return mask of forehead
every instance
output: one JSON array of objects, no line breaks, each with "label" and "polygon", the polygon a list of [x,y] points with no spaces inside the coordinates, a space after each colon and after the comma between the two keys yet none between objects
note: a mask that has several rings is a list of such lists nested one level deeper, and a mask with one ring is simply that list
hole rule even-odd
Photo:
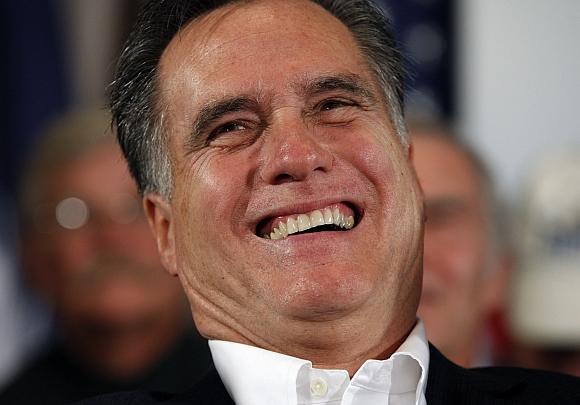
[{"label": "forehead", "polygon": [[173,38],[161,58],[160,69],[162,92],[172,94],[190,91],[196,94],[209,91],[221,93],[238,90],[237,86],[248,89],[255,85],[266,89],[270,86],[284,82],[298,81],[303,76],[333,73],[360,73],[367,70],[365,62],[354,39],[346,26],[321,7],[307,0],[288,1],[270,0],[245,3],[234,3],[216,10],[191,22]]},{"label": "forehead", "polygon": [[133,191],[135,188],[122,155],[117,145],[113,142],[107,141],[82,153],[76,158],[65,162],[53,171],[47,174],[52,185],[50,189],[53,194],[73,194],[86,197],[112,194],[122,191]]},{"label": "forehead", "polygon": [[481,193],[482,184],[481,179],[474,164],[466,154],[450,140],[438,135],[416,134],[413,138],[413,162],[426,198],[447,195],[477,195]]}]

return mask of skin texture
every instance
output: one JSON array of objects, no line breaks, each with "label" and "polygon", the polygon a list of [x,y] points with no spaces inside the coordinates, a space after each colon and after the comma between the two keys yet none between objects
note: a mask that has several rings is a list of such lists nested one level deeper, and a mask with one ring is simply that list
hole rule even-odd
[{"label": "skin texture", "polygon": [[[45,219],[39,229],[27,231],[24,244],[27,267],[37,288],[55,308],[59,330],[65,340],[66,346],[90,369],[112,378],[121,380],[136,377],[162,354],[181,334],[185,325],[183,297],[179,284],[162,270],[154,240],[149,233],[147,223],[139,208],[139,198],[117,146],[111,139],[46,174],[44,183]],[[54,207],[62,200],[73,196],[84,200],[90,208],[89,221],[82,228],[71,230],[58,226],[54,214]],[[135,206],[119,205],[120,197],[126,202],[134,201]],[[138,216],[133,222],[125,223],[136,211]]]},{"label": "skin texture", "polygon": [[[414,326],[421,279],[422,211],[420,193],[409,159],[409,151],[402,146],[391,125],[377,85],[348,30],[322,8],[307,1],[288,2],[275,0],[223,7],[191,23],[169,44],[160,62],[160,90],[173,172],[173,190],[170,202],[153,193],[145,196],[146,213],[155,232],[164,265],[173,274],[178,275],[187,293],[198,328],[205,337],[240,342],[312,360],[319,367],[348,369],[353,374],[367,358],[387,358]],[[257,224],[264,218],[305,212],[339,202],[346,202],[358,208],[363,218],[352,231],[309,233],[274,242],[255,235]],[[218,116],[207,125],[195,125],[210,105],[234,97],[246,97],[245,106]],[[328,86],[328,77],[343,79],[339,86]],[[357,91],[343,82],[356,83]]]},{"label": "skin texture", "polygon": [[425,231],[423,290],[418,314],[425,323],[428,337],[444,354],[457,363],[464,366],[472,365],[477,359],[485,333],[485,323],[491,311],[497,310],[500,304],[499,279],[502,273],[499,268],[500,263],[493,251],[490,226],[491,216],[489,204],[480,177],[473,164],[462,151],[442,134],[423,131],[411,134],[414,149],[413,162],[424,194],[426,222]]}]

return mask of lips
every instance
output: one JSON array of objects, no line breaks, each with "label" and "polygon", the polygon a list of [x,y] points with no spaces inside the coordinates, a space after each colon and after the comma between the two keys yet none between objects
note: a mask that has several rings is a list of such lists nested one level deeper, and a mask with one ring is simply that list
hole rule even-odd
[{"label": "lips", "polygon": [[355,227],[358,223],[360,219],[360,211],[351,204],[344,202],[327,205],[307,212],[299,212],[283,215],[279,215],[265,218],[259,222],[256,230],[256,234],[261,237],[266,239],[277,240],[284,239],[293,235],[310,232],[337,231],[346,231]]}]

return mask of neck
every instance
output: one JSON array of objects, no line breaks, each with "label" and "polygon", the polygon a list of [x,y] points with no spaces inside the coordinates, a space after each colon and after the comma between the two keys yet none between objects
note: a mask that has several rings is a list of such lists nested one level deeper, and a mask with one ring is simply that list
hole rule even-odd
[{"label": "neck", "polygon": [[328,339],[322,342],[314,340],[305,340],[302,345],[296,347],[293,356],[310,360],[315,368],[330,369],[346,369],[351,377],[358,371],[365,361],[370,359],[383,360],[389,358],[400,346],[407,337],[414,326],[414,322],[403,327],[395,326],[386,330],[381,334],[371,335],[369,328],[360,329],[348,335],[340,333],[328,335]]},{"label": "neck", "polygon": [[[347,370],[351,378],[365,361],[371,359],[383,360],[389,358],[398,348],[407,337],[416,323],[416,318],[413,313],[408,316],[401,316],[392,321],[387,323],[369,315],[361,322],[355,322],[347,317],[341,317],[331,321],[314,321],[290,320],[278,323],[282,330],[270,329],[270,334],[259,336],[249,331],[238,328],[231,328],[232,324],[220,324],[200,322],[196,318],[196,324],[205,337],[241,343],[311,361],[314,367],[326,369],[340,369]],[[282,337],[275,340],[271,337]]]}]

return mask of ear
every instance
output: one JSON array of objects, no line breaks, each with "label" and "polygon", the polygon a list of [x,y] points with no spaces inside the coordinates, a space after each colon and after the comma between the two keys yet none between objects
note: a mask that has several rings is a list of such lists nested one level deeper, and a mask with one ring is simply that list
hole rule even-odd
[{"label": "ear", "polygon": [[143,205],[145,214],[156,241],[162,264],[170,274],[177,276],[177,268],[175,252],[175,248],[174,225],[172,219],[172,209],[170,203],[163,197],[157,194],[149,193],[143,197]]}]

